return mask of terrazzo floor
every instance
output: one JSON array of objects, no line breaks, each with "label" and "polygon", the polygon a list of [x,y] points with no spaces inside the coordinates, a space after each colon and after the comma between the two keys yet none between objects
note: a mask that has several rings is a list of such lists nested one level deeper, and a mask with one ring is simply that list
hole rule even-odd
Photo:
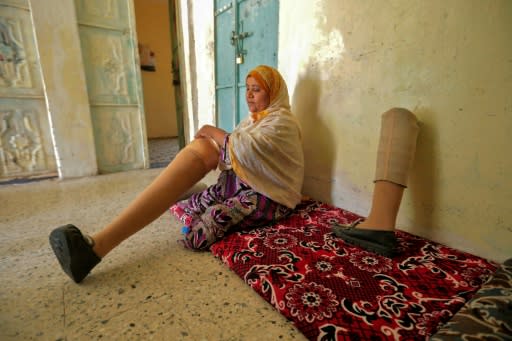
[{"label": "terrazzo floor", "polygon": [[[305,340],[304,336],[269,304],[261,298],[234,273],[208,252],[196,252],[185,250],[176,242],[180,237],[180,225],[169,213],[164,215],[122,244],[104,259],[81,284],[77,285],[63,273],[48,244],[48,234],[56,226],[71,222],[90,233],[100,228],[131,201],[161,170],[151,169],[61,181],[52,179],[29,183],[0,186],[0,340],[291,340]],[[202,181],[208,184],[215,181],[217,174],[211,173]]]},{"label": "terrazzo floor", "polygon": [[179,141],[177,137],[175,138],[162,138],[148,139],[148,144],[150,163],[150,168],[161,168],[166,166],[176,155],[179,151]]},{"label": "terrazzo floor", "polygon": [[[169,162],[173,159],[179,151],[179,141],[178,137],[173,137],[169,138],[153,138],[147,140],[150,163],[150,168],[162,168],[167,166]],[[7,178],[8,179],[0,178],[0,186],[5,185],[27,183],[56,178],[58,178],[57,172],[53,173],[45,174],[39,176]]]}]

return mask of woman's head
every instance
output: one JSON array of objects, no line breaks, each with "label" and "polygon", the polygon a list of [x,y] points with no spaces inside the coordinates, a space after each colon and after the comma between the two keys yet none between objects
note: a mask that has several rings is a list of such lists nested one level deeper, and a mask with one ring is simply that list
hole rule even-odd
[{"label": "woman's head", "polygon": [[268,89],[257,81],[257,78],[249,75],[246,79],[246,99],[248,106],[250,112],[255,113],[260,112],[264,110],[269,106],[270,102],[270,95]]},{"label": "woman's head", "polygon": [[277,70],[269,66],[264,65],[260,65],[249,72],[246,78],[246,99],[250,112],[255,113],[261,112],[265,110],[272,111],[282,108],[290,110],[288,94],[285,81]]}]

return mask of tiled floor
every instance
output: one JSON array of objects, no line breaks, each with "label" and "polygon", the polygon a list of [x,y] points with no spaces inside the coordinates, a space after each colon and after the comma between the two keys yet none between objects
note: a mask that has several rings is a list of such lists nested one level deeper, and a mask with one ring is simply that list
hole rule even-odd
[{"label": "tiled floor", "polygon": [[[179,140],[176,136],[175,138],[162,138],[148,139],[148,146],[150,162],[150,168],[161,168],[166,167],[179,151]],[[0,186],[4,185],[28,183],[49,179],[56,179],[59,175],[56,173],[52,174],[46,174],[42,176],[37,176],[25,178],[0,179]]]},{"label": "tiled floor", "polygon": [[179,151],[179,142],[178,138],[164,138],[160,139],[148,139],[148,145],[150,161],[150,168],[158,168],[165,167],[176,155]]},{"label": "tiled floor", "polygon": [[[208,252],[194,252],[183,249],[176,241],[180,236],[180,224],[166,213],[136,235],[126,241],[104,259],[80,285],[74,284],[61,270],[48,244],[48,234],[56,226],[71,222],[90,233],[100,228],[124,207],[160,172],[159,168],[62,181],[55,179],[23,184],[0,186],[0,340],[256,340],[304,340],[303,336],[292,325],[223,264]],[[216,173],[210,173],[203,182],[213,183]]]}]

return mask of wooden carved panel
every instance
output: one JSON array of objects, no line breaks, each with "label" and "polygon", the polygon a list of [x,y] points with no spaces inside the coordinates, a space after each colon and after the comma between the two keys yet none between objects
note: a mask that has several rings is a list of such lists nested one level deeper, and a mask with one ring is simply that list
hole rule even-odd
[{"label": "wooden carved panel", "polygon": [[133,66],[134,64],[131,42],[127,35],[119,31],[102,30],[91,27],[81,27],[80,29],[83,57],[86,70],[88,90],[91,104],[105,103],[128,104],[132,104],[137,103],[136,93],[134,87],[129,85],[135,83]]},{"label": "wooden carved panel", "polygon": [[92,109],[93,122],[99,168],[101,172],[109,172],[141,167],[143,166],[143,157],[141,128],[138,118],[138,110],[136,107],[132,108],[120,107],[100,107]]},{"label": "wooden carved panel", "polygon": [[75,0],[84,67],[86,75],[88,92],[92,117],[98,167],[100,173],[115,172],[145,167],[145,132],[143,112],[140,101],[142,93],[135,32],[134,21],[134,10],[132,1],[120,0]]},{"label": "wooden carved panel", "polygon": [[35,174],[54,170],[53,151],[49,148],[50,144],[45,139],[45,130],[39,119],[41,112],[46,110],[44,101],[33,101],[29,104],[25,101],[4,101],[0,102],[0,177],[9,177]]},{"label": "wooden carved panel", "polygon": [[93,23],[94,26],[101,26],[106,28],[119,29],[124,30],[129,26],[128,19],[128,8],[126,0],[75,0],[79,23],[87,25]]},{"label": "wooden carved panel", "polygon": [[0,96],[25,95],[42,96],[43,92],[39,66],[36,55],[35,43],[29,11],[21,8],[13,7],[6,7],[2,6],[0,13]]}]

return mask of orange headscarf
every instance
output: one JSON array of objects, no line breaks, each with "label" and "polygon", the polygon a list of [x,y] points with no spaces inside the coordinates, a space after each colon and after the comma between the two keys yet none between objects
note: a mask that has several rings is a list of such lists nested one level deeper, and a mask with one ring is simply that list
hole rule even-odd
[{"label": "orange headscarf", "polygon": [[248,73],[246,79],[249,77],[253,77],[260,86],[269,94],[270,102],[268,108],[262,111],[254,113],[250,113],[251,118],[255,121],[259,120],[275,110],[283,109],[290,110],[289,100],[287,87],[285,81],[277,70],[269,66],[263,65],[259,65]]}]

